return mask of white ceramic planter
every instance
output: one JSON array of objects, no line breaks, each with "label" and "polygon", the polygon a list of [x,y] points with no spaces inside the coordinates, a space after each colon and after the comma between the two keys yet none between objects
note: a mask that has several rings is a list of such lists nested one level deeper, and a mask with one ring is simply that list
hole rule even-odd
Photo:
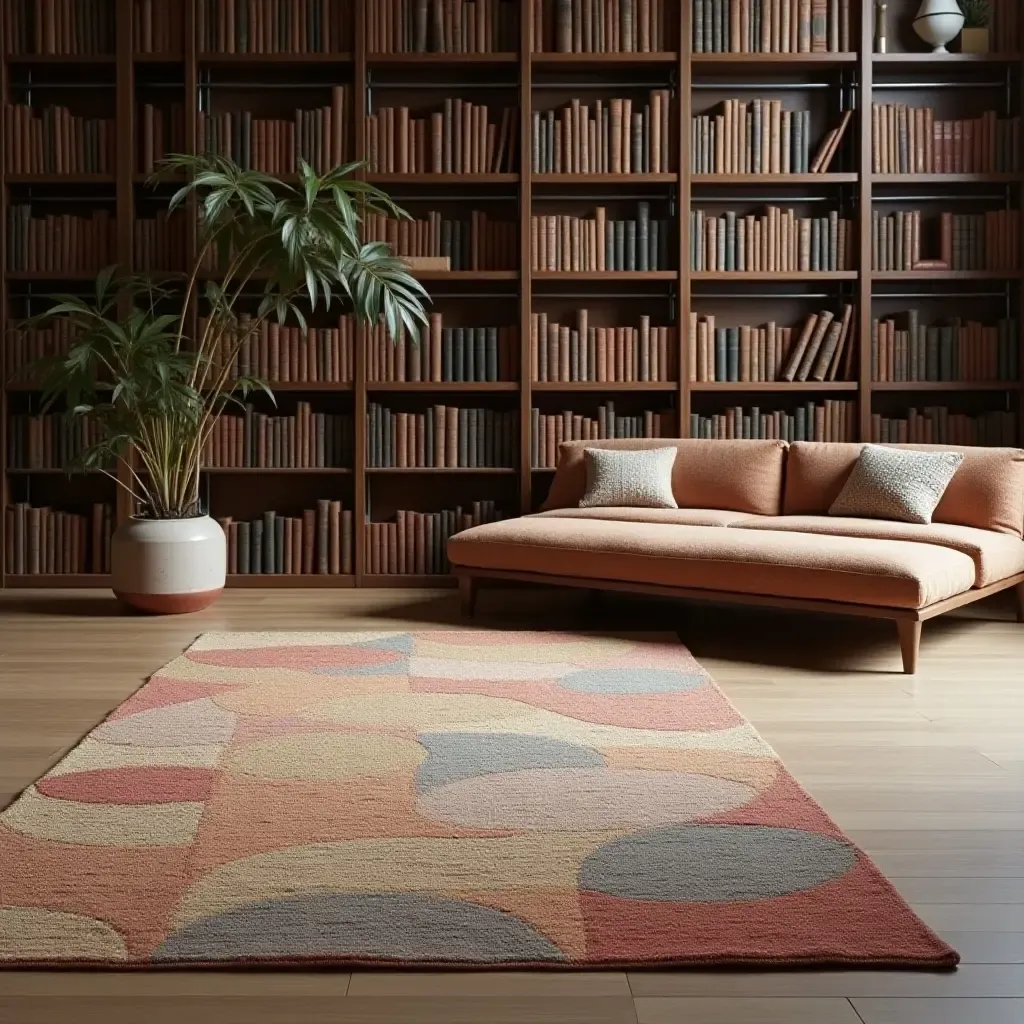
[{"label": "white ceramic planter", "polygon": [[171,614],[195,611],[210,605],[224,589],[226,570],[226,544],[224,532],[218,523],[207,515],[185,519],[169,520],[132,519],[117,528],[112,538],[111,563],[113,591],[119,599],[140,610],[162,614]]}]

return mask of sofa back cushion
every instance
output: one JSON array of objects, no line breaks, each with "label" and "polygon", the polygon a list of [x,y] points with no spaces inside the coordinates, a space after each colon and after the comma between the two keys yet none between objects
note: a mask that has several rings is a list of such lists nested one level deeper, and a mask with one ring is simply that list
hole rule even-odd
[{"label": "sofa back cushion", "polygon": [[674,496],[680,508],[720,509],[754,514],[777,515],[781,507],[785,443],[777,441],[739,440],[676,439],[659,438],[564,442],[560,446],[556,472],[542,510],[577,507],[587,488],[585,450],[589,447],[624,450],[638,450],[672,447],[677,449],[672,478]]},{"label": "sofa back cushion", "polygon": [[[932,522],[961,525],[1021,536],[1024,529],[1024,451],[1012,448],[982,448],[914,444],[894,446],[923,451],[953,451],[962,453],[964,457],[933,513]],[[824,515],[839,495],[859,457],[863,445],[855,443],[793,442],[788,451],[783,509],[785,515]]]}]

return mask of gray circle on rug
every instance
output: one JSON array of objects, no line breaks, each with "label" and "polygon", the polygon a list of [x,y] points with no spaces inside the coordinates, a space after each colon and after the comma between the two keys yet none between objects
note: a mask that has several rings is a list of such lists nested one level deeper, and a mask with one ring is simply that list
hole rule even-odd
[{"label": "gray circle on rug", "polygon": [[424,961],[529,962],[565,960],[564,952],[518,917],[492,908],[426,893],[369,894],[359,893],[314,893],[261,901],[192,922],[166,938],[153,955],[155,961],[220,961],[245,957],[268,958],[358,957]]},{"label": "gray circle on rug", "polygon": [[578,670],[567,674],[557,680],[559,686],[579,692],[601,694],[641,694],[678,693],[696,690],[708,684],[708,678],[702,674],[683,672],[677,670],[636,667],[592,669]]},{"label": "gray circle on rug", "polygon": [[844,875],[856,865],[856,852],[849,843],[803,830],[754,825],[692,825],[660,828],[608,842],[585,859],[580,870],[580,888],[626,899],[672,902],[722,902],[762,900],[804,891]]}]

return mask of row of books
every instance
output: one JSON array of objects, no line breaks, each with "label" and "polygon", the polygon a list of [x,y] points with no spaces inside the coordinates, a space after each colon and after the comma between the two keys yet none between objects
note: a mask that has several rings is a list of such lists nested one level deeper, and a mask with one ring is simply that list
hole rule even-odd
[{"label": "row of books", "polygon": [[376,403],[370,403],[367,421],[367,465],[372,468],[402,467],[467,468],[511,467],[514,463],[519,426],[517,413],[509,410],[456,407],[437,405],[422,413],[396,412]]},{"label": "row of books", "polygon": [[3,37],[6,41],[6,52],[15,55],[39,54],[46,55],[87,56],[113,54],[115,44],[114,17],[115,0],[8,0],[0,6],[3,19]]},{"label": "row of books", "polygon": [[215,468],[340,468],[350,466],[354,442],[352,417],[346,414],[313,412],[309,403],[299,401],[294,415],[273,416],[257,412],[247,403],[242,415],[226,414],[218,418],[204,446],[202,459],[204,467]]},{"label": "row of books", "polygon": [[303,160],[321,174],[347,160],[351,127],[346,86],[332,86],[330,105],[308,110],[296,110],[292,119],[254,117],[250,111],[232,111],[216,114],[199,111],[197,118],[197,143],[203,151],[230,157],[244,169],[252,169],[275,175],[298,173]]},{"label": "row of books", "polygon": [[133,256],[135,269],[147,271],[176,271],[184,268],[188,259],[185,223],[181,216],[169,215],[165,209],[159,209],[150,217],[137,217],[133,223]]},{"label": "row of books", "polygon": [[1003,209],[974,214],[941,213],[939,219],[939,258],[923,258],[922,212],[918,210],[901,210],[886,214],[878,210],[872,212],[872,251],[873,269],[882,271],[937,270],[1011,271],[1020,268],[1020,210]]},{"label": "row of books", "polygon": [[363,214],[362,234],[365,241],[385,241],[390,245],[393,253],[403,257],[447,257],[447,269],[454,271],[515,269],[519,262],[518,225],[513,221],[497,220],[481,210],[471,210],[467,219],[447,217],[436,211],[430,211],[424,218],[399,220],[375,213]]},{"label": "row of books", "polygon": [[715,316],[690,314],[689,379],[696,382],[717,381],[731,382],[828,381],[853,379],[854,335],[852,306],[846,303],[837,317],[830,309],[811,314],[800,328],[780,328],[773,322],[765,326],[715,327]]},{"label": "row of books", "polygon": [[[216,366],[228,366],[229,379],[256,376],[271,384],[296,383],[348,383],[354,379],[354,356],[357,342],[356,323],[352,314],[341,314],[335,327],[310,326],[305,332],[301,327],[264,320],[255,328],[250,314],[241,314],[237,329],[225,331],[214,359]],[[198,337],[202,338],[209,327],[207,318],[201,316],[198,320]]]},{"label": "row of books", "polygon": [[519,0],[375,0],[367,9],[367,46],[370,54],[411,52],[470,53],[515,52],[519,50]]},{"label": "row of books", "polygon": [[227,574],[232,575],[242,574],[263,575],[280,574],[295,575],[332,574],[351,574],[353,570],[353,515],[338,500],[318,499],[315,509],[307,509],[299,516],[286,516],[269,509],[253,520],[236,520],[232,517],[217,518],[227,540]]},{"label": "row of books", "polygon": [[88,217],[71,214],[50,214],[33,218],[30,204],[14,204],[7,208],[7,257],[6,268],[8,272],[92,273],[114,261],[116,250],[116,222],[109,209],[98,207]]},{"label": "row of books", "polygon": [[140,173],[148,174],[157,169],[157,165],[172,153],[179,153],[183,151],[185,138],[184,109],[181,104],[172,104],[166,109],[150,103],[141,105],[139,118],[138,169]]},{"label": "row of books", "polygon": [[490,382],[514,380],[518,378],[518,329],[514,327],[444,327],[441,313],[431,313],[429,326],[417,341],[401,326],[396,338],[392,338],[383,323],[374,325],[367,340],[367,381],[374,382],[432,381],[437,382]]},{"label": "row of books", "polygon": [[7,466],[16,469],[63,469],[84,451],[101,439],[102,434],[95,420],[85,416],[70,418],[59,413],[36,414],[16,414],[8,416],[7,453]]},{"label": "row of books", "polygon": [[422,512],[397,510],[391,522],[369,522],[364,524],[365,570],[370,575],[393,574],[436,575],[451,571],[446,552],[447,539],[454,534],[478,525],[499,520],[502,516],[493,500],[473,501],[470,511],[466,511],[460,506],[435,512]]},{"label": "row of books", "polygon": [[716,216],[699,209],[690,212],[690,268],[695,271],[746,272],[844,271],[854,268],[854,223],[834,211],[820,217],[798,217],[794,211],[768,206],[762,215],[741,215],[732,211]]},{"label": "row of books", "polygon": [[629,174],[666,173],[671,170],[670,147],[671,95],[669,89],[654,89],[649,92],[648,102],[642,106],[629,98],[615,98],[595,101],[592,108],[575,99],[559,110],[535,111],[532,115],[532,171],[538,173],[590,174]]},{"label": "row of books", "polygon": [[851,51],[851,5],[850,0],[692,0],[692,52],[773,53],[844,52]]},{"label": "row of books", "polygon": [[577,309],[575,327],[549,320],[547,313],[531,313],[531,365],[535,382],[655,382],[672,380],[670,353],[675,346],[675,329],[667,326],[652,326],[650,316],[641,316],[639,326],[590,326],[588,309]]},{"label": "row of books", "polygon": [[999,118],[995,111],[986,111],[974,118],[948,120],[936,119],[934,109],[929,107],[912,107],[902,103],[890,104],[872,103],[872,172],[884,174],[926,173],[969,173],[1014,172],[1021,167],[1020,116]]},{"label": "row of books", "polygon": [[178,0],[135,0],[132,23],[133,43],[133,52],[143,54],[167,53],[184,55],[184,20],[182,7]]},{"label": "row of books", "polygon": [[811,111],[784,109],[780,100],[754,100],[748,103],[729,98],[722,103],[722,112],[697,115],[691,119],[691,171],[700,174],[779,174],[826,173],[849,122],[849,113],[844,116],[838,129],[831,131],[812,156]]},{"label": "row of books", "polygon": [[196,18],[199,52],[238,53],[333,53],[344,51],[350,35],[351,7],[333,0],[198,0]]},{"label": "row of books", "polygon": [[670,220],[650,217],[650,203],[638,202],[636,219],[610,220],[604,207],[597,207],[593,217],[566,215],[531,215],[531,266],[536,271],[653,271],[670,269],[672,260],[669,254]]},{"label": "row of books", "polygon": [[110,571],[110,546],[113,529],[113,508],[108,504],[93,503],[88,515],[58,510],[46,506],[35,507],[26,502],[19,502],[4,508],[5,567],[7,574],[20,575],[106,573]]},{"label": "row of books", "polygon": [[366,152],[369,170],[378,173],[469,173],[480,174],[513,172],[516,168],[518,131],[518,109],[506,107],[500,111],[500,121],[490,121],[491,113],[486,105],[456,98],[446,98],[441,111],[433,112],[423,117],[413,117],[408,106],[383,107],[367,117],[365,128]]},{"label": "row of books", "polygon": [[809,402],[799,405],[791,412],[780,410],[766,411],[757,406],[746,408],[737,406],[709,416],[693,412],[690,417],[690,437],[713,439],[779,439],[787,441],[818,441],[841,442],[857,440],[857,406],[855,401],[826,399],[821,403]]},{"label": "row of books", "polygon": [[967,414],[950,412],[947,406],[933,406],[919,410],[911,408],[905,417],[887,417],[874,413],[871,418],[871,440],[875,443],[907,443],[944,444],[962,446],[1017,446],[1016,414],[1008,411],[991,411],[972,416]]},{"label": "row of books", "polygon": [[531,48],[533,52],[586,53],[635,52],[659,52],[675,49],[674,43],[666,44],[668,33],[664,0],[546,0],[529,0],[532,5]]},{"label": "row of books", "polygon": [[1016,320],[1002,318],[994,326],[955,318],[948,323],[921,325],[918,310],[910,310],[899,316],[873,320],[871,339],[871,380],[884,382],[927,381],[1019,381],[1019,339]]},{"label": "row of books", "polygon": [[535,469],[551,469],[556,467],[559,446],[564,440],[593,440],[613,438],[648,438],[673,436],[674,414],[670,411],[657,412],[649,411],[631,415],[616,414],[613,401],[599,406],[596,417],[588,417],[568,410],[551,414],[542,413],[536,408],[531,409],[531,466]]},{"label": "row of books", "polygon": [[41,109],[22,104],[4,104],[4,167],[9,174],[112,174],[116,159],[116,139],[113,119],[76,116],[63,106],[46,106]]},{"label": "row of books", "polygon": [[39,360],[66,353],[71,347],[75,337],[75,331],[70,320],[63,318],[51,320],[48,326],[28,330],[22,327],[18,321],[9,319],[6,324],[5,339],[5,372],[10,379],[24,372],[27,367]]}]

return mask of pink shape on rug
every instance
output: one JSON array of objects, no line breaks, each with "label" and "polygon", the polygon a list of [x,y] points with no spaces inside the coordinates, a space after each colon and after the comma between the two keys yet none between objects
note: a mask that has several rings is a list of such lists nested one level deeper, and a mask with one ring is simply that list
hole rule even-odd
[{"label": "pink shape on rug", "polygon": [[359,668],[401,663],[408,657],[401,652],[351,645],[325,645],[321,646],[285,646],[281,647],[208,649],[186,652],[186,657],[198,663],[226,667],[269,668],[281,668],[299,671],[320,668]]},{"label": "pink shape on rug", "polygon": [[108,716],[108,721],[120,719],[146,710],[199,699],[234,688],[230,685],[219,685],[214,683],[180,680],[169,676],[157,675],[152,678],[149,683],[133,694]]},{"label": "pink shape on rug", "polygon": [[43,777],[35,788],[46,797],[88,803],[134,805],[205,801],[209,796],[217,774],[215,769],[180,766],[161,766],[151,765],[100,769]]},{"label": "pink shape on rug", "polygon": [[818,804],[803,790],[793,777],[784,770],[779,772],[772,784],[751,801],[743,806],[699,819],[702,824],[761,825],[794,828],[844,840],[845,835]]},{"label": "pink shape on rug", "polygon": [[534,769],[491,773],[439,786],[419,796],[416,809],[429,818],[475,828],[580,831],[626,827],[645,828],[687,821],[748,802],[754,794],[754,789],[742,783],[697,774],[626,769],[573,769]]},{"label": "pink shape on rug", "polygon": [[409,682],[413,692],[434,693],[481,693],[517,701],[581,721],[630,728],[675,731],[712,731],[729,729],[744,723],[744,719],[721,696],[713,686],[707,685],[691,691],[659,694],[599,694],[573,691],[550,681],[508,682],[474,679],[426,678],[412,677]]}]

